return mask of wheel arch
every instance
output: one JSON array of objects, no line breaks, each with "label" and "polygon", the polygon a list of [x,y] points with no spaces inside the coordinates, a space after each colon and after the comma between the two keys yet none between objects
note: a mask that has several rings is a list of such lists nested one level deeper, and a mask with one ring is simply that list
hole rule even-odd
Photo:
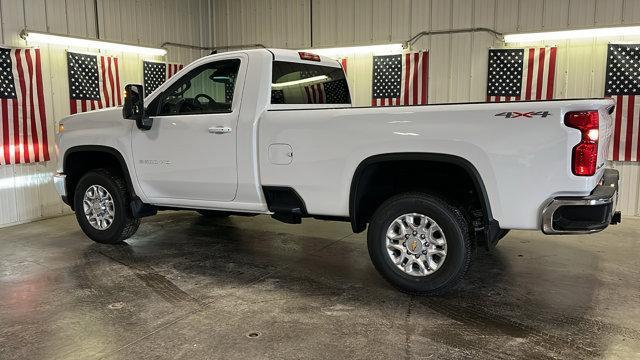
[{"label": "wheel arch", "polygon": [[[127,189],[132,198],[136,197],[136,193],[131,178],[127,163],[124,158],[121,152],[112,147],[103,145],[79,145],[70,148],[65,151],[62,164],[62,170],[67,176],[66,191],[68,199],[65,202],[73,208],[73,195],[77,184],[82,174],[92,170],[104,167],[108,167],[120,172],[125,181]],[[92,155],[97,157],[104,162],[76,164],[73,162],[83,160]]]},{"label": "wheel arch", "polygon": [[452,166],[458,167],[468,175],[472,182],[479,199],[483,215],[483,220],[487,233],[488,239],[493,239],[499,230],[499,224],[492,216],[491,207],[486,188],[480,174],[474,165],[466,159],[455,155],[435,153],[416,153],[409,152],[405,153],[392,153],[373,155],[363,160],[357,167],[352,178],[350,189],[349,204],[349,216],[352,228],[355,233],[365,231],[367,221],[363,217],[359,208],[360,202],[363,198],[364,193],[363,189],[366,185],[367,177],[366,171],[370,166],[382,163],[398,162],[405,161],[416,161],[445,164]]}]

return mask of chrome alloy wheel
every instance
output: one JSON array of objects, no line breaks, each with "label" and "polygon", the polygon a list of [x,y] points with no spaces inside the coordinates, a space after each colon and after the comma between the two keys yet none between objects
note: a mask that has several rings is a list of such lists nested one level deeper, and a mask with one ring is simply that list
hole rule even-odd
[{"label": "chrome alloy wheel", "polygon": [[91,185],[86,191],[84,195],[83,202],[84,213],[91,226],[99,230],[106,230],[111,226],[114,220],[114,216],[115,212],[113,199],[110,193],[103,187],[99,185]]},{"label": "chrome alloy wheel", "polygon": [[438,270],[444,262],[447,252],[447,244],[445,236],[439,225],[432,219],[422,214],[414,213],[410,213],[399,216],[391,223],[386,234],[386,247],[389,257],[396,266],[405,273],[412,276],[426,276],[431,274]]}]

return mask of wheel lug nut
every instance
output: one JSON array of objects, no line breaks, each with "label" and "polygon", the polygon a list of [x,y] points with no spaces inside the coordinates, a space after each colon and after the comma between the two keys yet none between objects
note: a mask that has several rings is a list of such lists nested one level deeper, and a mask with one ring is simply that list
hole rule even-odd
[{"label": "wheel lug nut", "polygon": [[420,236],[422,238],[420,239],[425,239],[425,235],[424,234]]},{"label": "wheel lug nut", "polygon": [[413,233],[414,236],[418,234],[417,233],[415,230]]},{"label": "wheel lug nut", "polygon": [[409,237],[408,233],[407,235],[406,233],[405,238],[408,239]]}]

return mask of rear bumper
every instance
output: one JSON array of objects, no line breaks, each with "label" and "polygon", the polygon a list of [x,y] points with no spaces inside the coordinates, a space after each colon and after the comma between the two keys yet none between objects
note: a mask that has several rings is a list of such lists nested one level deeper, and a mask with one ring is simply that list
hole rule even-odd
[{"label": "rear bumper", "polygon": [[604,229],[610,224],[620,223],[620,213],[615,211],[617,203],[619,174],[617,170],[611,169],[606,169],[600,183],[587,197],[556,197],[542,210],[542,231],[546,234],[581,234],[598,232]]}]

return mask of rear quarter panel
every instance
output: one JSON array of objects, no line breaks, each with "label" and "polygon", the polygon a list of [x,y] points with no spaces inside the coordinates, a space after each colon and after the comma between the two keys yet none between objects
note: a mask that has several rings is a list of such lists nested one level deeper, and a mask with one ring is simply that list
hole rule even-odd
[{"label": "rear quarter panel", "polygon": [[[603,167],[593,177],[577,177],[570,172],[571,150],[580,140],[579,132],[562,125],[565,112],[605,108],[613,103],[608,100],[574,100],[576,101],[526,102],[495,104],[434,105],[429,106],[267,111],[262,115],[259,125],[259,150],[260,180],[262,185],[293,187],[304,200],[309,213],[315,215],[348,216],[349,193],[353,175],[358,165],[369,156],[392,153],[415,152],[455,155],[467,160],[474,165],[481,177],[487,192],[493,216],[503,228],[538,229],[540,224],[539,214],[542,207],[553,197],[563,195],[577,196],[586,195],[595,187],[602,173]],[[290,144],[293,150],[293,161],[287,165],[273,165],[269,159],[268,148],[270,144]],[[522,116],[509,118],[495,115],[504,112],[538,112],[549,111],[549,116]]]}]

